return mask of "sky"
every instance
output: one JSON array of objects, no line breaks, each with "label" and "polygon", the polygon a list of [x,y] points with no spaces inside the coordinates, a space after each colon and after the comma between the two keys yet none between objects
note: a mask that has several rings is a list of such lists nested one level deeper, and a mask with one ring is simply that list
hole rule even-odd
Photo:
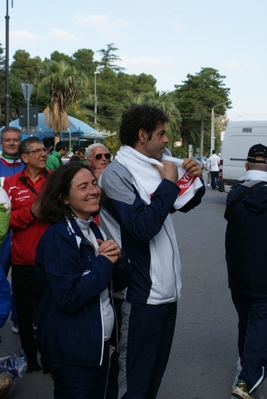
[{"label": "sky", "polygon": [[151,74],[157,81],[157,90],[161,92],[173,91],[176,85],[184,84],[188,74],[193,75],[208,67],[215,69],[224,77],[223,82],[230,91],[231,109],[227,110],[227,116],[230,121],[235,120],[267,119],[267,43],[267,0],[261,0],[130,0],[71,0],[2,0],[0,6],[0,41],[5,49],[6,37],[6,15],[9,15],[9,52],[11,65],[15,51],[20,49],[28,52],[31,58],[37,56],[50,58],[51,52],[58,51],[71,56],[79,49],[91,49],[95,54],[94,60],[100,60],[98,50],[107,48],[107,44],[113,43],[118,49],[116,53],[122,61],[116,63],[125,68],[128,74]]}]

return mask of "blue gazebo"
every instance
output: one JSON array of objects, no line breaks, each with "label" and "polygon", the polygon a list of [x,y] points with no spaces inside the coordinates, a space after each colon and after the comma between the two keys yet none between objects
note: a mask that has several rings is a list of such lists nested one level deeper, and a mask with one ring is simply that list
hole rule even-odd
[{"label": "blue gazebo", "polygon": [[[65,131],[60,131],[60,140],[68,139],[71,149],[71,141],[77,140],[79,146],[81,141],[89,140],[93,142],[103,142],[104,136],[92,127],[84,122],[78,119],[68,115],[69,123],[69,128]],[[54,139],[54,133],[49,126],[46,125],[44,119],[44,113],[38,113],[38,125],[34,131],[34,133],[32,127],[29,135],[36,136],[42,139],[47,138]],[[9,126],[21,127],[19,119],[17,119],[10,122]],[[23,139],[27,138],[28,134],[23,131]]]}]

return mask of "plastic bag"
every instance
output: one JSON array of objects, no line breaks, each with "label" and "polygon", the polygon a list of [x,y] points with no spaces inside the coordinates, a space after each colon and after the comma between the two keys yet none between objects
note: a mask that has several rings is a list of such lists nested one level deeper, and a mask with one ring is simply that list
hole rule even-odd
[{"label": "plastic bag", "polygon": [[14,385],[14,381],[17,376],[22,377],[26,373],[27,369],[27,365],[26,358],[22,350],[20,356],[15,355],[17,354],[7,356],[0,358],[0,398],[6,397],[6,394],[11,392]]},{"label": "plastic bag", "polygon": [[0,358],[0,374],[3,373],[9,373],[11,376],[13,381],[17,376],[21,377],[26,373],[27,369],[27,364],[26,359],[24,355],[16,356],[16,354],[13,355]]}]

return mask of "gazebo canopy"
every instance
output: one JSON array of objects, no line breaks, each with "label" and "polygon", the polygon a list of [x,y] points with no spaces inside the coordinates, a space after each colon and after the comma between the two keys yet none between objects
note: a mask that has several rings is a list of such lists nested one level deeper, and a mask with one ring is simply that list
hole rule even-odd
[{"label": "gazebo canopy", "polygon": [[[69,128],[65,131],[61,131],[60,135],[62,139],[66,138],[88,139],[103,141],[104,140],[104,136],[92,127],[84,122],[78,119],[68,115],[69,123]],[[34,133],[31,130],[30,135],[39,136],[41,139],[45,137],[50,138],[54,138],[54,133],[49,126],[46,125],[44,119],[44,113],[38,113],[38,125]],[[20,123],[19,119],[17,119],[11,122],[10,122],[9,126],[20,127]],[[23,131],[23,138],[25,138],[29,135]]]}]

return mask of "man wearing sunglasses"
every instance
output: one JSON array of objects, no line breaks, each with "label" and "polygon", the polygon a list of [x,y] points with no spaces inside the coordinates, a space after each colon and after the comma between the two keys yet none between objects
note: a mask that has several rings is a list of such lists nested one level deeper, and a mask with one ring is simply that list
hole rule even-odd
[{"label": "man wearing sunglasses", "polygon": [[87,148],[85,155],[86,159],[88,163],[93,169],[95,175],[99,178],[102,172],[108,165],[110,161],[111,155],[103,144],[99,143],[94,143]]},{"label": "man wearing sunglasses", "polygon": [[20,158],[25,166],[24,170],[6,178],[4,182],[4,188],[10,198],[11,204],[10,228],[12,231],[11,243],[12,241],[11,252],[12,276],[17,309],[18,323],[21,343],[27,359],[27,366],[28,372],[42,370],[37,361],[37,348],[34,336],[33,325],[33,297],[35,265],[35,253],[40,237],[48,226],[35,218],[33,205],[34,201],[42,186],[45,182],[52,172],[46,170],[47,150],[44,146],[43,141],[36,137],[30,137],[20,142],[18,149],[18,153]]}]

